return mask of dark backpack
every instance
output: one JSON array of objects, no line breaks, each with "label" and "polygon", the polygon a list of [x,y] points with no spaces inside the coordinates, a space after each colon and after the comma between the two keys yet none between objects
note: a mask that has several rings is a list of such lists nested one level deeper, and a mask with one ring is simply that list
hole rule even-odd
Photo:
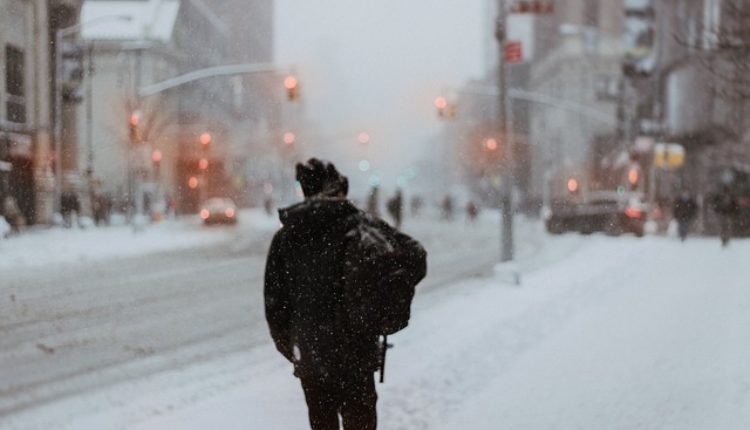
[{"label": "dark backpack", "polygon": [[365,215],[346,235],[345,250],[346,254],[342,283],[342,302],[348,327],[356,332],[371,334],[392,334],[406,327],[410,317],[410,308],[416,285],[426,276],[426,252],[416,240],[392,228],[384,222]]}]

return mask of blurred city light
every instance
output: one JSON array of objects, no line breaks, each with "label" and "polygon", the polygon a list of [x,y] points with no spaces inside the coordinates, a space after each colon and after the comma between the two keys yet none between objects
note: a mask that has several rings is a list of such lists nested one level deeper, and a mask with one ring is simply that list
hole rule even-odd
[{"label": "blurred city light", "polygon": [[212,141],[212,137],[210,133],[207,132],[203,132],[199,137],[199,141],[201,145],[205,146],[209,145]]},{"label": "blurred city light", "polygon": [[577,191],[579,187],[578,181],[574,178],[570,178],[567,183],[567,187],[569,192],[573,193]]},{"label": "blurred city light", "polygon": [[285,78],[284,83],[285,88],[289,90],[296,88],[298,85],[298,81],[296,77],[290,75]]},{"label": "blurred city light", "polygon": [[154,163],[158,163],[161,162],[162,158],[162,152],[159,150],[157,149],[152,152],[151,158]]},{"label": "blurred city light", "polygon": [[362,144],[366,144],[369,142],[370,138],[369,134],[365,132],[361,132],[358,136],[358,141]]},{"label": "blurred city light", "polygon": [[296,137],[294,133],[290,132],[286,132],[283,136],[283,141],[286,145],[290,145],[294,143],[296,139]]},{"label": "blurred city light", "polygon": [[371,166],[370,162],[367,160],[362,160],[358,162],[358,167],[360,171],[365,172],[369,171]]}]

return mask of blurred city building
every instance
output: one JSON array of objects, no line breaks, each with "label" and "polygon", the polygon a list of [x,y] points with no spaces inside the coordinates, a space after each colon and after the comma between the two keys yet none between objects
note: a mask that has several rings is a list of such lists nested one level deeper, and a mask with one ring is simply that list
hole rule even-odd
[{"label": "blurred city building", "polygon": [[[707,0],[687,2],[673,0],[643,1],[631,5],[654,10],[655,45],[654,66],[637,77],[648,84],[638,97],[648,100],[651,94],[653,109],[639,124],[641,133],[650,133],[649,120],[655,124],[652,134],[662,141],[680,144],[685,148],[685,166],[678,170],[661,172],[655,179],[655,199],[672,199],[682,187],[697,195],[700,203],[707,203],[713,194],[725,185],[730,186],[746,207],[750,196],[750,123],[747,119],[750,106],[750,79],[748,75],[750,38],[746,24],[750,18],[750,2],[738,0]],[[699,219],[699,227],[707,232],[718,232],[718,223],[708,204],[701,204],[703,210]]]},{"label": "blurred city building", "polygon": [[[281,166],[283,151],[290,149],[282,145],[282,136],[287,130],[284,125],[291,129],[289,103],[285,103],[283,91],[283,81],[286,75],[280,70],[275,72],[238,76],[232,79],[236,123],[231,132],[227,172],[231,179],[231,196],[241,205],[260,205],[268,194],[268,189],[281,189],[279,181],[284,181],[278,171],[286,173]],[[273,64],[274,29],[273,25],[274,7],[272,0],[204,0],[229,28],[228,58],[232,64]]]},{"label": "blurred city building", "polygon": [[[89,130],[78,142],[78,171],[88,178],[90,193],[110,195],[120,207],[137,206],[145,201],[174,200],[182,212],[194,212],[203,198],[221,193],[226,184],[225,166],[228,136],[233,116],[231,83],[224,79],[204,79],[145,95],[140,92],[145,87],[196,70],[227,63],[230,33],[227,25],[206,5],[197,0],[100,1],[88,0],[82,5],[81,22],[99,22],[83,26],[81,36],[87,51],[87,83],[79,117],[79,128]],[[128,18],[114,22],[103,20],[108,16],[124,16]],[[135,122],[137,136],[128,128],[131,121]],[[210,143],[200,143],[204,135],[210,136]]]},{"label": "blurred city building", "polygon": [[[52,215],[52,173],[50,145],[51,118],[50,75],[50,42],[48,29],[53,20],[48,15],[48,5],[46,0],[21,1],[13,0],[0,0],[0,48],[0,69],[4,84],[0,86],[0,214],[11,203],[22,213],[26,223],[47,222]],[[50,2],[54,9],[71,2]],[[67,6],[70,11],[76,8],[73,4]]]},{"label": "blurred city building", "polygon": [[557,105],[535,103],[529,104],[530,118],[529,140],[533,149],[529,194],[538,201],[567,193],[566,184],[569,178],[576,177],[584,189],[602,188],[601,178],[596,175],[599,163],[613,151],[617,152],[618,97],[621,72],[621,40],[624,22],[623,0],[556,0],[554,14],[537,16],[534,23],[535,54],[530,65],[529,90],[562,102]]}]

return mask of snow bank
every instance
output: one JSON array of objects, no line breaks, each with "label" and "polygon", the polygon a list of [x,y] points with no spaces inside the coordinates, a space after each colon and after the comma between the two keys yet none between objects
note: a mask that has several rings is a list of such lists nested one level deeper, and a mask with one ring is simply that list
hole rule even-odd
[{"label": "snow bank", "polygon": [[38,230],[31,230],[0,243],[0,269],[24,267],[36,267],[104,260],[213,245],[237,239],[239,230],[248,229],[256,229],[271,230],[277,228],[279,222],[258,210],[242,210],[238,216],[239,224],[235,227],[204,227],[198,217],[186,217],[147,226],[136,233],[131,227],[125,225],[96,228],[54,228]]}]

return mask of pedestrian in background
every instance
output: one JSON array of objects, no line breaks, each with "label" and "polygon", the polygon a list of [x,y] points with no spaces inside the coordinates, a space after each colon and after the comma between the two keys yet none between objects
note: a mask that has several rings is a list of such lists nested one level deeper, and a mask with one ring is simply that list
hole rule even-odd
[{"label": "pedestrian in background", "polygon": [[678,233],[681,240],[685,241],[690,229],[690,227],[697,213],[698,206],[695,200],[687,190],[682,190],[679,196],[675,200],[673,207],[673,216],[678,224]]},{"label": "pedestrian in background", "polygon": [[401,227],[403,212],[403,198],[402,191],[398,189],[395,194],[387,203],[387,208],[389,215],[393,218],[396,229],[400,229]]},{"label": "pedestrian in background", "polygon": [[450,195],[446,195],[441,205],[442,213],[442,218],[447,221],[451,221],[453,218],[453,200]]},{"label": "pedestrian in background", "polygon": [[719,216],[720,226],[720,235],[722,246],[725,247],[728,245],[729,241],[733,234],[734,222],[739,212],[739,207],[736,199],[732,193],[730,187],[726,185],[713,197],[713,211]]},{"label": "pedestrian in background", "polygon": [[367,213],[373,216],[379,216],[379,190],[378,186],[373,186],[370,191],[368,195],[367,203],[367,207],[366,209]]},{"label": "pedestrian in background", "polygon": [[470,200],[467,204],[466,207],[467,221],[473,223],[476,219],[478,217],[479,209],[477,205],[477,204]]},{"label": "pedestrian in background", "polygon": [[68,228],[72,227],[74,223],[77,224],[77,219],[80,215],[80,203],[77,194],[71,191],[62,192],[60,205],[64,226]]}]

